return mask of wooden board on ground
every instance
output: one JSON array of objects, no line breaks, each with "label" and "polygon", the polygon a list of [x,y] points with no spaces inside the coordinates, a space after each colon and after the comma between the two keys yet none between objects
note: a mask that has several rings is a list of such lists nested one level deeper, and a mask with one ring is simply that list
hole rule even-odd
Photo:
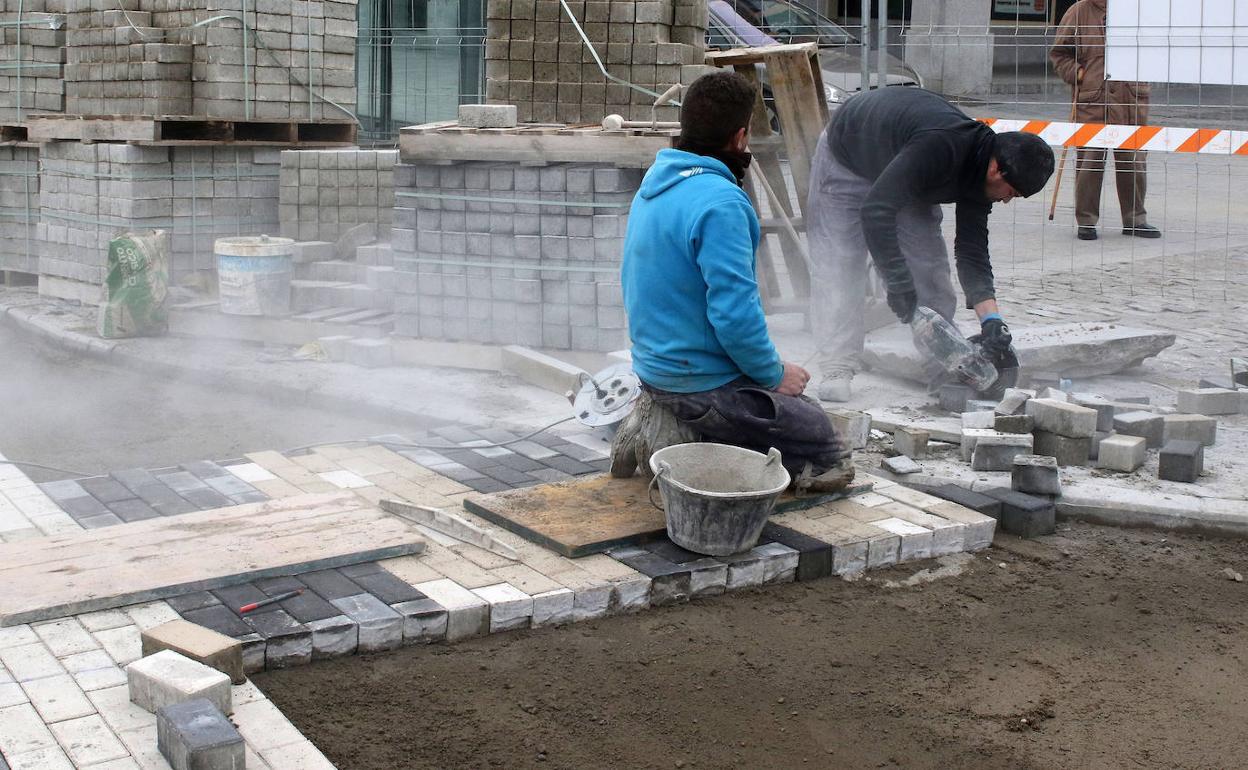
[{"label": "wooden board on ground", "polygon": [[259,578],[289,575],[422,552],[425,541],[410,525],[348,492],[297,496],[0,545],[0,627],[117,607],[247,582]]},{"label": "wooden board on ground", "polygon": [[[469,495],[464,502],[466,510],[565,557],[576,558],[602,552],[614,547],[637,544],[659,538],[666,533],[665,514],[650,503],[647,493],[648,481],[640,476],[619,480],[604,474],[561,482],[482,495]],[[777,503],[775,514],[802,509],[869,490],[870,484],[854,486],[844,494],[796,498],[786,492]]]}]

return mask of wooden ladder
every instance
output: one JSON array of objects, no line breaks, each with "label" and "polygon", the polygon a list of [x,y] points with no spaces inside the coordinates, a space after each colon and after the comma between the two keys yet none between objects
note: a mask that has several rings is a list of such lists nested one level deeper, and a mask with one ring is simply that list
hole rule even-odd
[{"label": "wooden ladder", "polygon": [[[773,216],[764,218],[760,203],[764,193],[751,176],[747,176],[746,190],[759,214],[763,236],[758,254],[759,278],[764,304],[768,311],[794,310],[806,313],[810,292],[810,276],[804,248],[784,221],[787,217],[796,233],[804,232],[811,165],[818,139],[829,119],[816,43],[803,43],[707,52],[707,65],[733,68],[756,85],[758,95],[751,124],[751,147],[756,165],[776,196],[768,200]],[[768,238],[772,233],[779,237],[780,249],[793,291],[791,298],[783,296]],[[781,134],[776,135],[763,99],[759,65],[765,67]],[[789,161],[789,177],[784,174],[781,163],[781,150]],[[795,210],[791,198],[798,202]]]}]

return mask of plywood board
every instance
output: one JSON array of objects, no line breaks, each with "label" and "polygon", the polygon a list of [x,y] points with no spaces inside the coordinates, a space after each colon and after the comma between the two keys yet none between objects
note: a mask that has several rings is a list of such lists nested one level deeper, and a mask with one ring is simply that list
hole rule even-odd
[{"label": "plywood board", "polygon": [[[666,532],[665,514],[650,503],[647,493],[648,482],[640,476],[619,480],[603,474],[573,480],[483,495],[469,495],[464,502],[466,510],[531,541],[571,559],[602,552],[615,547],[640,543],[658,538]],[[777,503],[775,513],[807,508],[869,490],[869,485],[856,485],[843,494],[797,498],[786,492]]]},{"label": "plywood board", "polygon": [[287,575],[422,552],[425,544],[415,528],[348,492],[297,496],[145,521],[0,546],[0,627],[112,608],[251,581],[259,578]]}]

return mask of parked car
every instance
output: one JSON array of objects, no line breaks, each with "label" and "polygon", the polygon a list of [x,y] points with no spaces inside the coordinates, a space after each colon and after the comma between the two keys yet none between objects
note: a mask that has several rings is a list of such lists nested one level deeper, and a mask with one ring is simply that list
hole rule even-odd
[{"label": "parked car", "polygon": [[[707,46],[717,50],[791,43],[814,42],[818,45],[825,95],[830,111],[862,87],[861,66],[861,42],[842,27],[803,4],[792,0],[708,0],[709,20],[707,31]],[[886,55],[887,72],[885,82],[887,86],[922,86],[922,80],[918,73],[897,57]],[[872,51],[868,87],[875,87],[878,81],[876,52]],[[764,96],[771,110],[770,95],[764,66],[759,65],[764,87]]]}]

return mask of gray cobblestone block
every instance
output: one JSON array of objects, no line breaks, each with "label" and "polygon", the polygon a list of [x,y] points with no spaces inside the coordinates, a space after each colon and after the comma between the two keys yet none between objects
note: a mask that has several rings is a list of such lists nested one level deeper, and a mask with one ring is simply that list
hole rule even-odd
[{"label": "gray cobblestone block", "polygon": [[1175,439],[1194,441],[1204,446],[1211,446],[1216,443],[1217,429],[1217,419],[1197,414],[1175,414],[1163,416],[1163,441],[1168,442]]},{"label": "gray cobblestone block", "polygon": [[243,767],[245,762],[245,742],[237,729],[210,700],[199,698],[163,708],[157,712],[157,749],[174,770],[233,770]]},{"label": "gray cobblestone block", "polygon": [[1241,410],[1242,396],[1241,391],[1217,388],[1200,388],[1177,391],[1177,408],[1179,412],[1188,414],[1217,415],[1238,414]]},{"label": "gray cobblestone block", "polygon": [[1162,416],[1151,412],[1139,411],[1116,415],[1114,419],[1114,431],[1119,434],[1140,436],[1145,438],[1149,448],[1157,448],[1162,445],[1164,437],[1164,420]]},{"label": "gray cobblestone block", "polygon": [[1013,490],[1029,494],[1057,496],[1061,493],[1060,477],[1056,458],[1047,456],[1033,455],[1019,455],[1014,458],[1012,469],[1011,484]]},{"label": "gray cobblestone block", "polygon": [[403,617],[372,594],[364,593],[332,600],[330,601],[358,625],[358,648],[360,652],[371,652],[396,648],[403,642]]},{"label": "gray cobblestone block", "polygon": [[[281,609],[245,616],[245,620],[264,641],[264,667],[270,669],[284,668],[310,663],[312,656],[312,638],[310,629],[305,625],[297,622],[288,614]],[[246,659],[247,650],[245,645],[243,655]]]},{"label": "gray cobblestone block", "polygon": [[1195,483],[1203,471],[1203,463],[1204,447],[1197,442],[1176,439],[1166,442],[1159,454],[1158,479],[1187,483]]},{"label": "gray cobblestone block", "polygon": [[978,438],[972,451],[971,465],[973,470],[988,471],[1007,471],[1012,469],[1015,457],[1032,452],[1032,436],[998,434],[994,432],[990,435],[985,435]]},{"label": "gray cobblestone block", "polygon": [[1070,398],[1073,403],[1083,407],[1095,410],[1097,414],[1097,420],[1096,431],[1109,432],[1113,430],[1113,419],[1116,411],[1113,403],[1099,396],[1086,394],[1072,394]]},{"label": "gray cobblestone block", "polygon": [[1034,454],[1053,457],[1059,466],[1087,466],[1091,451],[1092,437],[1074,438],[1040,430],[1036,430],[1033,434],[1034,440]]},{"label": "gray cobblestone block", "polygon": [[136,705],[151,712],[179,703],[198,698],[206,699],[225,714],[233,712],[230,676],[169,649],[165,649],[135,661],[126,667],[129,698]]},{"label": "gray cobblestone block", "polygon": [[1052,501],[1007,489],[984,489],[985,494],[1002,501],[1000,525],[1007,532],[1026,538],[1030,538],[1054,533],[1055,529],[1055,507]]},{"label": "gray cobblestone block", "polygon": [[1027,401],[1024,412],[1033,419],[1037,430],[1072,438],[1090,438],[1097,429],[1099,414],[1096,410],[1051,399],[1038,398]]},{"label": "gray cobblestone block", "polygon": [[1100,441],[1097,450],[1097,463],[1099,467],[1109,470],[1125,472],[1133,472],[1144,464],[1147,453],[1147,443],[1145,438],[1137,436],[1117,435],[1111,435]]}]

